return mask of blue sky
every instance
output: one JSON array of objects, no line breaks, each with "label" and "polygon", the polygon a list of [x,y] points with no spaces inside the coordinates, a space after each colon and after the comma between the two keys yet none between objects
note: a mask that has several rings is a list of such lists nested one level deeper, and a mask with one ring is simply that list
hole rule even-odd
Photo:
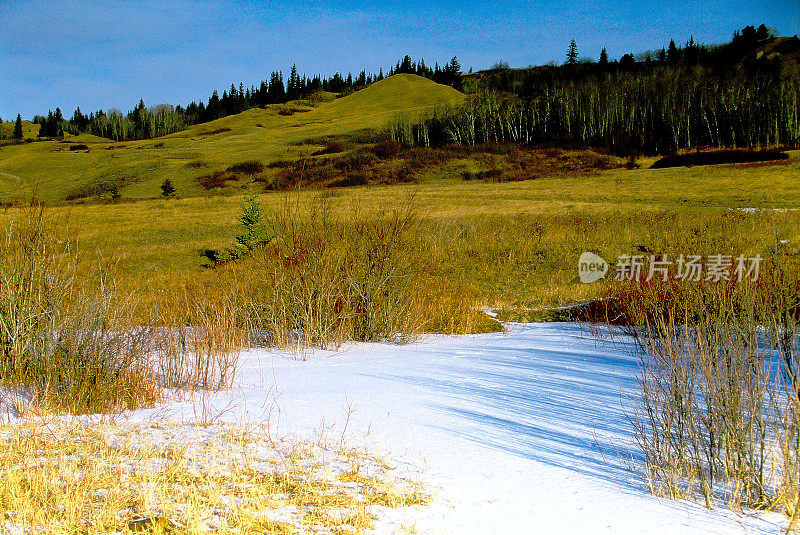
[{"label": "blue sky", "polygon": [[714,43],[728,41],[736,28],[763,22],[786,35],[800,34],[800,0],[694,0],[626,1],[612,0],[412,2],[403,0],[371,2],[194,1],[18,1],[0,0],[0,117],[7,121],[21,113],[25,119],[59,105],[67,116],[79,105],[84,112],[114,107],[127,111],[143,98],[148,105],[206,99],[213,89],[226,89],[233,83],[257,84],[273,70],[288,71],[295,61],[300,72],[330,74],[336,71],[387,68],[406,53],[432,64],[457,55],[464,70],[486,68],[503,59],[514,67],[563,60],[570,39],[575,38],[582,56],[597,57],[604,45],[612,57],[665,46],[671,37],[683,44],[692,34],[697,42]]}]

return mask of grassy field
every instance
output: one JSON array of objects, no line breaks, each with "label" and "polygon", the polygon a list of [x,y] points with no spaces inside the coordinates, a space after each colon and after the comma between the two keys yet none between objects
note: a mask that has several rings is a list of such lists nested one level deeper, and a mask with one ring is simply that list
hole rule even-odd
[{"label": "grassy field", "polygon": [[[360,213],[399,210],[411,202],[421,219],[430,255],[436,255],[442,269],[474,289],[482,305],[533,308],[583,299],[597,293],[602,285],[584,286],[577,281],[577,259],[583,251],[592,249],[611,261],[619,255],[644,250],[658,252],[767,254],[778,242],[783,249],[798,253],[798,212],[790,209],[800,206],[800,154],[793,152],[790,161],[761,166],[730,165],[658,170],[619,169],[571,177],[552,177],[513,183],[464,182],[458,177],[420,184],[343,188],[321,191],[265,193],[259,198],[269,214],[279,212],[288,201],[308,208],[323,199],[343,222]],[[213,196],[60,207],[53,211],[65,219],[88,250],[96,249],[101,257],[117,257],[123,287],[145,292],[199,279],[214,279],[214,272],[200,268],[199,249],[228,245],[239,228],[240,196]],[[694,246],[696,251],[679,250]]]},{"label": "grassy field", "polygon": [[[27,200],[33,195],[49,204],[63,203],[67,197],[85,195],[90,198],[97,187],[117,185],[123,199],[140,199],[158,197],[163,180],[170,178],[181,196],[208,195],[221,191],[207,191],[198,184],[197,178],[244,161],[257,161],[267,165],[275,161],[292,160],[319,150],[323,145],[305,144],[306,140],[369,129],[382,129],[393,117],[413,115],[432,107],[457,103],[463,98],[462,94],[448,87],[412,75],[399,75],[376,84],[367,89],[339,99],[322,98],[321,102],[299,101],[257,109],[196,126],[163,138],[130,142],[113,142],[92,136],[68,137],[62,142],[50,141],[0,147],[0,202]],[[30,124],[25,137],[35,137],[35,130]],[[241,183],[228,185],[234,191]],[[267,169],[268,175],[277,171]]]},{"label": "grassy field", "polygon": [[[301,172],[316,165],[336,174],[357,157],[366,156],[369,173],[407,167],[412,176],[408,183],[266,192],[259,197],[269,218],[285,211],[286,204],[295,204],[299,219],[322,203],[343,224],[412,206],[420,223],[415,232],[420,236],[418,255],[438,268],[435,283],[467,293],[475,306],[526,309],[560,305],[602,294],[603,284],[583,285],[577,280],[576,262],[582,251],[593,250],[613,263],[616,256],[640,251],[693,254],[766,254],[778,247],[792,254],[798,253],[798,211],[788,210],[800,206],[800,153],[792,152],[789,161],[649,170],[655,159],[641,159],[637,169],[623,168],[621,159],[586,151],[492,147],[477,149],[397,149],[388,156],[375,157],[374,138],[359,139],[359,132],[384,129],[394,118],[459,102],[461,93],[412,75],[395,76],[349,96],[254,109],[160,139],[120,143],[84,138],[21,144],[0,148],[0,200],[7,202],[35,197],[46,202],[88,251],[117,262],[119,287],[151,301],[153,294],[192,284],[219,285],[218,270],[201,269],[200,249],[229,246],[238,229],[241,197],[248,187],[260,191],[264,183],[247,183],[254,177],[234,174],[221,189],[201,187],[197,178],[247,161],[264,164],[259,176],[266,182],[290,165]],[[104,183],[119,184],[120,199],[109,203],[107,191],[66,202],[66,197]],[[170,177],[179,192],[176,199],[159,198],[161,182]],[[86,260],[83,272],[92,273],[93,262]],[[89,149],[69,150],[80,143]]]},{"label": "grassy field", "polygon": [[[715,495],[708,490],[730,458],[751,459],[768,434],[743,442],[735,431],[754,424],[740,412],[727,410],[742,398],[751,404],[746,414],[762,414],[764,398],[789,401],[767,408],[779,416],[774,430],[786,475],[773,493],[758,486],[770,467],[743,461],[728,476],[746,490],[728,500],[733,507],[777,508],[797,518],[798,383],[794,371],[782,378],[749,373],[751,349],[767,331],[781,344],[789,331],[786,369],[800,369],[796,361],[800,243],[800,151],[791,151],[787,160],[654,169],[655,157],[628,162],[615,155],[585,148],[489,144],[476,147],[410,148],[380,133],[399,117],[457,103],[463,95],[418,77],[397,76],[346,97],[322,96],[316,100],[252,110],[159,139],[118,143],[87,137],[0,145],[0,201],[4,207],[0,241],[0,357],[2,384],[34,390],[36,407],[77,412],[104,412],[150,405],[165,389],[218,390],[230,385],[241,348],[263,345],[295,348],[334,347],[349,341],[404,342],[430,332],[457,334],[502,330],[502,324],[483,312],[493,308],[502,320],[566,319],[561,307],[580,302],[602,322],[608,310],[630,325],[659,327],[640,335],[645,347],[662,365],[642,368],[642,403],[652,414],[687,414],[683,407],[662,400],[692,399],[679,385],[707,384],[720,391],[714,419],[698,414],[696,422],[725,420],[709,431],[689,432],[673,447],[674,428],[637,428],[653,492],[673,496]],[[716,255],[763,257],[762,279],[752,283],[613,282],[614,264],[621,255]],[[587,250],[604,257],[612,266],[606,281],[583,285],[578,278],[578,258]],[[704,350],[717,345],[740,358],[722,373]],[[373,519],[357,498],[348,510],[357,529],[369,527]],[[307,505],[328,527],[344,521],[328,519],[325,500],[308,503],[290,496],[287,502]],[[713,339],[682,347],[688,325],[700,325]],[[240,240],[247,220],[258,225],[258,246]],[[150,497],[113,495],[113,511]],[[712,472],[683,443],[711,452]],[[37,495],[17,506],[26,511],[48,511]],[[253,500],[273,500],[281,485],[266,485]],[[190,511],[206,511],[215,496],[202,496],[190,504]],[[140,481],[166,487],[177,477],[168,473]],[[237,259],[209,266],[209,249]],[[162,198],[160,185],[169,177],[178,196]],[[401,495],[392,506],[422,503],[427,498],[415,495],[407,504]],[[46,461],[60,463],[64,451],[55,449]],[[80,522],[79,514],[68,512],[61,522]],[[33,196],[47,208],[25,208]],[[681,351],[658,353],[661,347],[679,347]],[[100,464],[120,462],[110,453]],[[26,136],[35,135],[35,126],[26,124]],[[328,481],[311,485],[323,493]],[[741,330],[744,338],[723,338]],[[764,394],[781,383],[773,397]],[[98,472],[95,486],[106,484]],[[22,444],[32,451],[42,444]],[[698,353],[688,364],[680,359]]]}]

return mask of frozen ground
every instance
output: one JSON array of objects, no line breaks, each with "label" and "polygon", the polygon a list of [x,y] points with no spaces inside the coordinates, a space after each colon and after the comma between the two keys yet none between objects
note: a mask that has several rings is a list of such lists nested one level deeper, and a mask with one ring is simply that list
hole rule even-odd
[{"label": "frozen ground", "polygon": [[173,402],[154,411],[134,413],[134,420],[166,416],[173,419],[268,420],[279,433],[311,438],[324,429],[327,437],[344,435],[352,442],[369,444],[412,468],[421,466],[423,479],[437,492],[433,506],[394,512],[380,520],[379,533],[402,533],[413,527],[419,533],[638,533],[777,533],[786,523],[779,514],[741,515],[721,507],[710,511],[697,504],[656,499],[648,494],[636,467],[638,462],[628,418],[636,386],[637,362],[625,337],[601,341],[576,324],[513,325],[508,333],[456,337],[434,336],[410,345],[352,344],[337,352],[311,352],[304,360],[286,352],[256,351],[243,354],[239,379],[235,391],[194,402]]}]

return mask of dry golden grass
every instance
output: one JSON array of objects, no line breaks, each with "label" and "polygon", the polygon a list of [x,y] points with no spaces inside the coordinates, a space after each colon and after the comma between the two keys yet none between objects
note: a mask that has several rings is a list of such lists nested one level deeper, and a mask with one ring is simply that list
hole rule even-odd
[{"label": "dry golden grass", "polygon": [[40,208],[31,208],[16,214],[0,228],[0,387],[25,388],[36,406],[79,413],[117,411],[151,405],[159,399],[164,388],[217,390],[229,387],[246,337],[238,322],[239,309],[229,294],[213,292],[202,286],[199,293],[171,293],[168,298],[154,300],[145,322],[134,314],[138,301],[130,293],[117,292],[113,262],[95,259],[89,265],[96,270],[89,278],[77,275],[84,253],[70,234],[56,227]]},{"label": "dry golden grass", "polygon": [[638,399],[632,414],[638,444],[644,456],[645,472],[652,492],[673,499],[702,497],[709,508],[721,500],[735,510],[744,507],[778,510],[796,518],[800,489],[800,356],[798,352],[800,305],[797,257],[779,250],[764,258],[759,280],[708,282],[651,281],[621,282],[611,287],[607,302],[625,321],[641,349]]},{"label": "dry golden grass", "polygon": [[303,443],[275,439],[266,428],[225,424],[197,427],[161,422],[143,424],[123,423],[92,423],[61,419],[38,419],[0,426],[0,507],[5,515],[0,520],[0,532],[75,533],[144,532],[161,533],[284,533],[362,533],[371,529],[380,509],[426,504],[429,497],[416,482],[396,476],[384,461],[367,453],[322,443]]},{"label": "dry golden grass", "polygon": [[[800,152],[792,152],[789,160],[767,164],[741,164],[650,170],[654,158],[642,158],[637,169],[594,170],[586,163],[600,157],[591,152],[528,149],[498,146],[471,152],[465,149],[407,150],[401,157],[387,156],[365,170],[369,180],[389,175],[408,165],[417,184],[337,188],[295,194],[302,218],[311,213],[317,197],[324,196],[334,219],[350,223],[357,215],[402,209],[412,194],[421,220],[418,257],[438,266],[439,272],[421,291],[442,297],[431,305],[446,316],[450,301],[466,301],[469,307],[499,307],[521,312],[595,297],[599,286],[583,286],[576,280],[575,263],[582,251],[592,250],[609,260],[640,248],[664,252],[675,235],[687,236],[707,249],[717,242],[748,252],[764,251],[782,239],[795,252],[800,241],[797,212],[732,213],[736,208],[788,209],[800,206]],[[200,269],[199,249],[228,246],[238,227],[239,195],[251,175],[231,181],[222,191],[204,191],[196,179],[249,162],[264,166],[265,184],[283,171],[269,163],[310,161],[349,156],[372,145],[358,135],[364,128],[383,129],[398,114],[417,114],[430,107],[458,102],[464,95],[414,76],[396,76],[353,95],[320,103],[292,103],[307,112],[281,116],[279,106],[251,110],[157,140],[115,143],[86,140],[91,151],[68,151],[68,143],[32,143],[0,148],[0,200],[27,199],[33,193],[51,203],[60,203],[70,191],[108,179],[122,184],[122,203],[55,207],[53,212],[76,228],[81,244],[102,258],[118,258],[120,289],[136,295],[144,312],[152,310],[160,295],[222,285],[218,273]],[[259,198],[267,211],[275,214],[285,202],[285,193],[265,193]],[[517,183],[461,179],[497,170],[509,179],[534,178]],[[154,199],[164,178],[172,178],[180,199]],[[467,332],[455,323],[444,331]],[[92,277],[93,269],[87,262],[82,273]],[[311,156],[337,145],[335,152]]]},{"label": "dry golden grass", "polygon": [[[641,248],[668,253],[676,240],[708,252],[738,251],[752,253],[767,251],[783,240],[783,249],[797,252],[800,245],[800,213],[786,209],[800,206],[800,159],[795,151],[789,161],[756,168],[738,165],[652,170],[644,168],[610,170],[584,176],[564,176],[509,183],[462,182],[458,171],[437,181],[411,185],[357,187],[294,193],[267,193],[258,197],[267,213],[280,213],[289,195],[303,218],[310,214],[317,199],[324,198],[334,220],[352,222],[354,217],[402,209],[413,195],[413,207],[419,215],[420,257],[443,272],[426,290],[453,296],[454,289],[465,288],[473,305],[520,309],[536,309],[597,296],[600,286],[579,284],[575,265],[581,252],[591,249],[610,261]],[[83,247],[97,251],[101,258],[117,257],[119,289],[136,293],[150,310],[155,294],[174,292],[177,287],[219,286],[218,273],[200,268],[199,249],[226,247],[238,231],[239,196],[140,201],[133,203],[52,208],[52,213],[73,226]],[[84,274],[92,274],[91,264],[85,264]],[[744,212],[739,209],[754,208],[764,211]]]}]

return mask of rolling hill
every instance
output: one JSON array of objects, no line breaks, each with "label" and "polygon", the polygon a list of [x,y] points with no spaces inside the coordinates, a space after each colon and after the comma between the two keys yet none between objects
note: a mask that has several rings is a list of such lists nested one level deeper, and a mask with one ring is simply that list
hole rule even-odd
[{"label": "rolling hill", "polygon": [[[259,161],[267,167],[266,173],[275,173],[268,167],[271,163],[294,159],[313,154],[325,145],[312,142],[317,138],[346,134],[369,129],[380,130],[396,116],[414,115],[432,108],[460,102],[465,96],[453,89],[418,76],[404,74],[390,77],[363,90],[344,97],[324,102],[298,101],[249,110],[161,138],[128,142],[114,142],[90,136],[68,137],[61,141],[45,141],[0,147],[0,202],[24,201],[33,195],[49,204],[108,196],[115,191],[123,198],[151,198],[159,195],[161,182],[170,177],[181,196],[205,195],[209,192],[198,184],[197,179],[242,162]],[[34,129],[28,129],[26,136],[34,136]]]}]

